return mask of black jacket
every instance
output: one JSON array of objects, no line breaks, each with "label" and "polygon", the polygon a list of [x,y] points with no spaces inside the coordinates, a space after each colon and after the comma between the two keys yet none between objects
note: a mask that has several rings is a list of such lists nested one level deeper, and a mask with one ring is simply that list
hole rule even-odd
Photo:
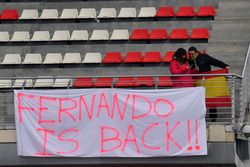
[{"label": "black jacket", "polygon": [[191,69],[194,69],[195,67],[199,68],[197,70],[200,72],[206,72],[211,71],[211,66],[215,66],[217,67],[224,68],[228,66],[229,66],[229,65],[210,56],[206,54],[199,54],[195,60],[193,61],[188,62],[190,63]]}]

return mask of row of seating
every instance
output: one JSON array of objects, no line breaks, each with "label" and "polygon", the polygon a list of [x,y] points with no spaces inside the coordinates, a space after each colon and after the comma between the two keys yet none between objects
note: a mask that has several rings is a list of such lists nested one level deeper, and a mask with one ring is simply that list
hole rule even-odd
[{"label": "row of seating", "polygon": [[18,11],[14,9],[7,9],[3,10],[0,19],[3,20],[16,20],[21,19],[19,20],[36,19],[88,19],[119,18],[140,18],[163,17],[193,17],[197,16],[200,17],[204,17],[215,16],[216,14],[215,8],[212,6],[203,6],[199,7],[198,11],[196,13],[193,6],[179,6],[177,13],[172,6],[163,6],[158,8],[158,10],[154,7],[141,7],[137,15],[136,8],[131,7],[127,8],[128,7],[121,8],[119,14],[118,13],[115,8],[101,8],[99,13],[97,16],[97,10],[94,8],[82,8],[79,14],[78,9],[63,9],[61,14],[59,17],[59,13],[57,9],[43,9],[41,14],[39,17],[39,13],[37,9],[24,9],[20,17]]},{"label": "row of seating", "polygon": [[168,39],[172,40],[185,39],[209,39],[209,32],[207,28],[193,28],[190,36],[188,30],[184,28],[180,28],[176,29],[173,29],[169,36],[166,29],[155,29],[151,30],[145,29],[134,29],[131,33],[126,29],[114,29],[110,37],[109,30],[94,30],[89,38],[88,30],[73,30],[71,36],[69,30],[56,30],[53,35],[51,39],[49,31],[35,31],[31,39],[30,32],[26,31],[15,31],[13,34],[11,40],[10,37],[9,32],[5,31],[0,32],[0,42],[16,42],[39,41],[83,41],[94,40],[92,41],[101,40],[164,40]]},{"label": "row of seating", "polygon": [[157,51],[152,51],[148,52],[145,52],[144,55],[140,52],[127,52],[124,58],[123,57],[121,52],[107,52],[103,57],[101,53],[97,52],[90,52],[86,53],[83,60],[81,60],[81,54],[79,53],[65,53],[64,57],[63,59],[62,53],[47,53],[45,57],[44,61],[42,61],[42,57],[40,53],[32,53],[26,54],[24,59],[25,60],[21,61],[21,55],[19,54],[6,54],[1,64],[6,65],[10,65],[31,64],[78,64],[82,63],[86,64],[93,63],[101,63],[105,64],[116,63],[160,63],[162,62],[167,63],[171,61],[174,53],[174,51],[167,51],[163,58],[161,54],[161,53]]},{"label": "row of seating", "polygon": [[88,77],[72,79],[64,78],[63,77],[55,79],[50,76],[41,76],[36,79],[13,79],[15,80],[7,79],[1,79],[0,82],[0,88],[24,88],[22,87],[29,88],[43,88],[47,87],[48,88],[69,87],[77,88],[108,87],[139,87],[143,86],[150,87],[155,87],[156,85],[159,87],[169,87],[173,86],[173,83],[170,77],[166,76],[154,77],[149,76],[139,77],[116,77],[118,78],[112,77],[104,77],[94,78]]}]

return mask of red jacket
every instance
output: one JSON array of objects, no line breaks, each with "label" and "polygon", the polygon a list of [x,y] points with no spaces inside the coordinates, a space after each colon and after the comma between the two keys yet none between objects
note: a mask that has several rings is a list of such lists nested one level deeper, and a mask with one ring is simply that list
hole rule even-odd
[{"label": "red jacket", "polygon": [[[170,68],[171,74],[191,74],[191,69],[190,69],[188,64],[182,64],[182,65],[178,62],[176,60],[172,60],[170,64]],[[190,76],[177,76],[179,77],[175,76],[177,77],[172,77],[174,85],[174,87],[193,87],[194,85],[194,81],[192,77]]]}]

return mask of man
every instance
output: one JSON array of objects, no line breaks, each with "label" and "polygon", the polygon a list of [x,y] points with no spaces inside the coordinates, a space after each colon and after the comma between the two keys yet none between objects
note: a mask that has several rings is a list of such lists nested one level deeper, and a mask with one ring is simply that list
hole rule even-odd
[{"label": "man", "polygon": [[[214,66],[222,68],[228,68],[229,66],[229,65],[206,54],[198,52],[196,48],[195,47],[191,47],[188,49],[189,59],[190,59],[189,62],[190,65],[192,70],[194,71],[195,70],[199,72],[200,73],[207,72],[211,71],[211,66]],[[216,121],[217,115],[217,109],[215,108],[210,108],[209,111],[209,118],[211,118],[211,121],[214,122]]]}]

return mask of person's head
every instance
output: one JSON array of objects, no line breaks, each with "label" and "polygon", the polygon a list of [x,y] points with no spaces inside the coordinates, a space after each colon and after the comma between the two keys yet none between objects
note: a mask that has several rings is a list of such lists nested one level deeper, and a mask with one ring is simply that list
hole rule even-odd
[{"label": "person's head", "polygon": [[180,63],[185,63],[187,60],[187,53],[185,49],[181,48],[180,48],[176,50],[174,56],[173,54],[173,59],[179,62]]},{"label": "person's head", "polygon": [[194,59],[198,56],[199,52],[197,50],[197,48],[192,46],[192,47],[189,48],[188,51],[189,56],[192,61]]}]

